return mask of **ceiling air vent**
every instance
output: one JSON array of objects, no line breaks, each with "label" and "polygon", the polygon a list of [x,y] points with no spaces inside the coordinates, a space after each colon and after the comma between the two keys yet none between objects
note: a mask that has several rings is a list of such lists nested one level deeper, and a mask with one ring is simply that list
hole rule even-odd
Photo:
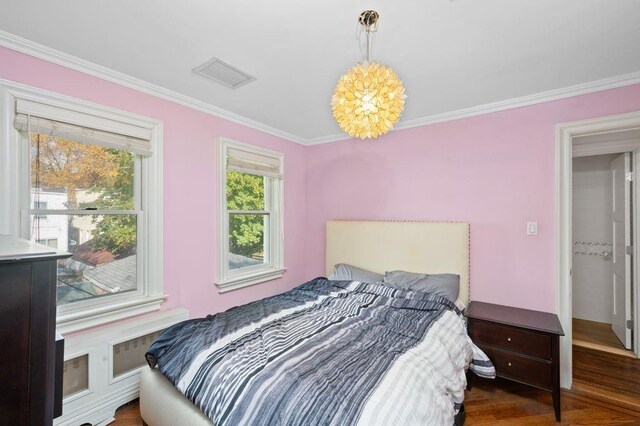
[{"label": "ceiling air vent", "polygon": [[248,74],[217,58],[213,58],[207,62],[193,69],[194,72],[224,85],[233,89],[235,89],[248,83],[255,80],[255,77]]}]

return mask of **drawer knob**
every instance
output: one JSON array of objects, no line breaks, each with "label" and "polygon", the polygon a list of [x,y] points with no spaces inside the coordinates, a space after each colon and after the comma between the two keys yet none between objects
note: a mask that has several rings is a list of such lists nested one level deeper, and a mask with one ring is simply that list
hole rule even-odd
[{"label": "drawer knob", "polygon": [[507,340],[509,342],[511,342],[511,337],[508,337]]},{"label": "drawer knob", "polygon": [[508,366],[511,367],[512,366],[511,362],[508,362]]}]

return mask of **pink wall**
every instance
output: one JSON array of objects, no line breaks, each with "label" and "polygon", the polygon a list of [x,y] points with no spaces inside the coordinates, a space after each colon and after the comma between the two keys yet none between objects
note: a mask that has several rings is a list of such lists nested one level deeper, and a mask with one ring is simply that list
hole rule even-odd
[{"label": "pink wall", "polygon": [[[394,132],[375,142],[344,141],[310,147],[304,147],[182,106],[0,47],[0,77],[159,119],[164,122],[164,200],[165,288],[168,298],[165,307],[186,306],[194,316],[200,316],[286,290],[324,272],[324,223],[331,219],[368,219],[457,220],[471,222],[471,292],[472,299],[554,311],[554,202],[554,132],[556,123],[640,110],[640,85],[631,86],[477,117]],[[213,284],[216,276],[216,152],[214,139],[223,136],[283,151],[286,163],[285,196],[285,260],[288,271],[283,279],[220,295]],[[525,236],[526,221],[539,221],[539,236]]]},{"label": "pink wall", "polygon": [[[468,221],[471,225],[471,299],[550,311],[555,311],[555,124],[564,122],[640,110],[640,84],[607,91],[444,123],[393,132],[376,142],[344,141],[310,147],[307,153],[307,238],[311,243],[307,245],[308,277],[324,273],[324,223],[329,219],[423,220]],[[525,236],[526,221],[538,221],[540,230],[538,236]]]},{"label": "pink wall", "polygon": [[[303,282],[307,276],[304,269],[304,234],[299,231],[305,228],[305,147],[204,113],[22,54],[0,47],[0,78],[17,82],[155,118],[164,121],[164,284],[168,297],[164,307],[186,306],[193,316],[201,316],[283,291]],[[283,279],[220,295],[214,284],[216,273],[216,226],[217,174],[215,137],[223,136],[284,152],[286,165],[285,194],[286,239],[285,246],[285,261],[288,269]]]}]

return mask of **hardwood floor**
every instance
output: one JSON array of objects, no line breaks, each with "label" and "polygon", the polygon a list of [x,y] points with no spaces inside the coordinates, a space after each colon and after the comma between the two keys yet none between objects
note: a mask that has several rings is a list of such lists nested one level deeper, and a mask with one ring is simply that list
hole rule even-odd
[{"label": "hardwood floor", "polygon": [[640,411],[636,412],[613,405],[608,404],[563,390],[561,399],[562,413],[562,422],[556,424],[550,393],[523,385],[499,379],[494,382],[486,379],[477,379],[472,390],[466,393],[465,405],[467,413],[467,420],[465,425],[609,425],[640,425]]},{"label": "hardwood floor", "polygon": [[118,409],[115,416],[115,421],[109,424],[111,426],[142,426],[143,422],[140,413],[138,399],[130,403],[123,406]]},{"label": "hardwood floor", "polygon": [[579,346],[588,347],[605,351],[609,351],[623,355],[634,357],[633,352],[626,349],[614,333],[609,324],[573,318],[572,322],[573,332],[573,344]]},{"label": "hardwood floor", "polygon": [[583,383],[602,388],[609,391],[623,394],[637,399],[640,405],[640,359],[628,357],[573,345],[573,373],[574,381]]},{"label": "hardwood floor", "polygon": [[[605,403],[568,392],[563,392],[562,399],[562,423],[556,423],[550,393],[515,383],[499,379],[493,381],[478,378],[475,382],[472,390],[466,392],[465,406],[467,413],[465,425],[471,426],[478,425],[629,425],[640,425],[640,413]],[[119,409],[116,415],[116,421],[110,426],[141,426],[142,422],[137,401]]]}]

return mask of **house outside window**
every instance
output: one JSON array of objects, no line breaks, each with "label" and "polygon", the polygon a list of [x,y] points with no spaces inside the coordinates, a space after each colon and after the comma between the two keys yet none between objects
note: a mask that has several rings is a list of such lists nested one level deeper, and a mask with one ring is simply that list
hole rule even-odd
[{"label": "house outside window", "polygon": [[[8,157],[0,160],[21,191],[14,195],[4,188],[0,192],[0,199],[5,207],[1,213],[14,220],[0,224],[5,231],[72,254],[71,258],[59,261],[57,286],[58,328],[64,332],[75,331],[158,309],[164,298],[162,287],[162,127],[159,121],[43,91],[21,87],[11,87],[3,94],[15,108],[3,121],[14,125],[15,140],[9,141],[6,150],[14,152],[18,161],[10,165]],[[19,207],[15,215],[6,208],[12,205]]]},{"label": "house outside window", "polygon": [[38,239],[37,238],[36,243],[47,246],[51,248],[58,249],[59,247],[58,239],[56,238],[49,238],[47,239]]},{"label": "house outside window", "polygon": [[[34,201],[34,204],[33,209],[36,210],[47,210],[48,202],[46,201]],[[39,214],[35,216],[35,218],[40,220],[44,220],[47,218],[46,214]]]},{"label": "house outside window", "polygon": [[283,173],[284,162],[282,153],[226,139],[219,138],[220,181],[219,239],[218,290],[223,292],[279,278],[284,274],[283,254],[283,218],[282,209]]}]

